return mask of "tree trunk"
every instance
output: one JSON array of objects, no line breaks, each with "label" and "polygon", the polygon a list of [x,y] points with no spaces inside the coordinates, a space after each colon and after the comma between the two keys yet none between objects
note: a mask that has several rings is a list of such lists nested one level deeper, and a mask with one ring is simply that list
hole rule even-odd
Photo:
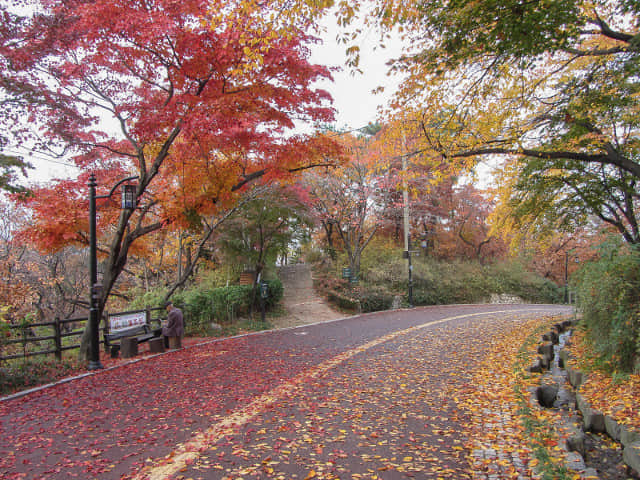
[{"label": "tree trunk", "polygon": [[183,232],[181,231],[179,235],[179,246],[177,262],[177,278],[180,279],[183,277]]},{"label": "tree trunk", "polygon": [[78,356],[78,360],[82,362],[88,362],[90,359],[90,346],[91,342],[90,335],[90,328],[85,328],[81,337],[79,351]]}]

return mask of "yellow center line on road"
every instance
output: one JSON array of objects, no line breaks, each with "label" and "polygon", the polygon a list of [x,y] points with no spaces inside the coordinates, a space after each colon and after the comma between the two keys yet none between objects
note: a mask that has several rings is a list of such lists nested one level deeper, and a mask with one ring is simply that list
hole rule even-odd
[{"label": "yellow center line on road", "polygon": [[179,472],[191,464],[205,451],[227,435],[232,435],[271,405],[291,396],[301,389],[307,381],[318,377],[356,355],[395,338],[424,328],[459,319],[476,316],[506,313],[516,314],[541,310],[536,308],[529,308],[520,310],[504,310],[488,312],[479,312],[449,317],[419,325],[385,335],[356,348],[347,351],[310,369],[299,374],[286,383],[275,388],[269,392],[261,395],[247,405],[224,417],[204,431],[197,434],[186,443],[177,445],[175,450],[153,465],[144,467],[131,479],[136,480],[164,480],[174,474]]}]

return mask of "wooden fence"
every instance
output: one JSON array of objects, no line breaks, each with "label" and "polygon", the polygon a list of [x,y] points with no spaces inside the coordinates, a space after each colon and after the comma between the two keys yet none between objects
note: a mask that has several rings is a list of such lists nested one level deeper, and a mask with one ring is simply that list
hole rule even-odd
[{"label": "wooden fence", "polygon": [[[45,322],[24,323],[17,325],[9,325],[7,330],[3,334],[3,338],[0,338],[0,363],[4,361],[42,355],[54,355],[58,360],[62,360],[62,352],[69,350],[77,349],[81,346],[79,340],[64,341],[68,338],[79,337],[83,334],[88,318],[83,316],[78,318],[62,319],[57,318],[53,321]],[[159,312],[164,313],[165,308],[146,308],[150,322],[159,322],[164,318]],[[107,323],[104,319],[108,318],[108,313],[104,312],[103,326],[100,330],[104,332],[107,328]],[[112,315],[121,315],[133,312],[120,312]],[[99,340],[100,345],[104,344],[104,335]],[[7,350],[11,350],[10,354],[3,354]],[[157,316],[153,317],[151,312],[156,312]]]}]

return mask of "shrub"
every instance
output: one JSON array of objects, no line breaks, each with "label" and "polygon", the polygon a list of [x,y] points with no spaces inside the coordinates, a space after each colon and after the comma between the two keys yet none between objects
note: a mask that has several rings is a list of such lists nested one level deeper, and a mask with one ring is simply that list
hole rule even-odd
[{"label": "shrub", "polygon": [[422,259],[414,264],[414,304],[421,305],[461,303],[478,303],[488,300],[491,294],[506,294],[515,295],[530,303],[555,303],[562,300],[562,290],[551,282],[527,270],[521,265],[515,262],[484,266],[474,261],[466,261],[444,262],[431,259]]},{"label": "shrub", "polygon": [[267,309],[275,307],[282,300],[284,289],[281,280],[277,278],[266,280],[268,287],[268,296],[266,300],[266,305]]},{"label": "shrub", "polygon": [[492,293],[517,295],[525,301],[531,303],[560,303],[563,298],[563,292],[561,288],[549,280],[542,277],[533,272],[528,271],[521,262],[515,261],[510,262],[503,262],[489,267],[489,273],[494,282],[494,291]]},{"label": "shrub", "polygon": [[210,322],[233,322],[238,316],[248,313],[251,300],[252,287],[248,285],[232,285],[232,286],[209,289],[196,287],[177,294],[173,297],[174,302],[182,308],[185,318],[186,329],[188,334],[208,332]]},{"label": "shrub", "polygon": [[378,287],[379,288],[371,288],[361,291],[358,295],[361,312],[371,312],[387,310],[392,307],[394,295],[386,290]]},{"label": "shrub", "polygon": [[87,365],[81,365],[75,357],[72,359],[66,359],[60,362],[55,360],[45,359],[31,359],[13,362],[4,365],[0,370],[0,394],[4,395],[20,390],[51,382],[64,377],[84,370]]},{"label": "shrub", "polygon": [[578,293],[579,309],[583,315],[583,323],[587,332],[587,338],[593,346],[603,365],[609,370],[632,372],[640,354],[640,251],[636,248],[622,248],[618,241],[611,241],[602,246],[600,259],[583,266],[574,278]]},{"label": "shrub", "polygon": [[336,291],[328,291],[327,294],[328,300],[339,308],[343,310],[354,311],[360,311],[360,305],[358,299],[348,296]]},{"label": "shrub", "polygon": [[238,264],[222,264],[224,265],[219,265],[214,269],[205,269],[198,273],[194,280],[194,284],[208,289],[212,289],[227,286],[228,283],[237,281],[243,269],[243,266]]},{"label": "shrub", "polygon": [[128,304],[127,310],[141,310],[148,307],[151,308],[162,307],[167,292],[167,288],[157,288],[143,293],[134,291],[132,292],[133,300]]},{"label": "shrub", "polygon": [[[215,288],[211,287],[211,282],[206,282],[177,293],[172,298],[173,302],[182,309],[184,315],[186,333],[191,335],[196,334],[209,334],[212,322],[223,323],[232,323],[239,317],[249,313],[252,299],[254,303],[254,310],[260,310],[260,302],[259,291],[254,294],[252,285],[233,285]],[[131,309],[161,306],[167,290],[159,289],[144,294],[134,300],[130,305]],[[267,310],[276,306],[282,298],[283,288],[281,281],[277,279],[267,280],[269,295],[264,303]]]}]

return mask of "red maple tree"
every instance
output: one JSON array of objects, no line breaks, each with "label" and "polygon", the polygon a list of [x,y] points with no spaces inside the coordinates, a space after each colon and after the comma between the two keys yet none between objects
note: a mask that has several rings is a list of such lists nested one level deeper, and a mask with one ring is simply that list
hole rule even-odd
[{"label": "red maple tree", "polygon": [[77,178],[35,188],[25,202],[33,209],[34,223],[24,233],[42,249],[54,250],[71,243],[85,244],[87,238],[86,187],[90,172],[97,176],[100,194],[123,177],[137,175],[136,195],[140,206],[135,210],[118,210],[112,204],[99,205],[99,237],[109,236],[103,244],[103,305],[124,267],[134,242],[148,234],[197,214],[215,214],[217,209],[227,208],[244,185],[261,178],[276,178],[323,163],[325,151],[337,148],[329,139],[319,136],[289,136],[296,120],[326,122],[334,118],[328,93],[314,87],[315,80],[331,77],[328,68],[310,64],[308,45],[317,40],[307,33],[315,17],[284,2],[255,3],[200,0],[43,1],[28,15],[3,6],[3,26],[0,30],[0,85],[8,101],[2,121],[27,120],[12,130],[16,138],[29,138],[36,149],[68,155],[82,171]]}]

